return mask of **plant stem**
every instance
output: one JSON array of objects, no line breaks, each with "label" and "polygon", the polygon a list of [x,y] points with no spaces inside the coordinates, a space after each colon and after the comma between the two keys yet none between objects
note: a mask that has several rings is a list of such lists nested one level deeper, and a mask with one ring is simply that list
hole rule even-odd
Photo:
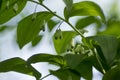
[{"label": "plant stem", "polygon": [[72,30],[73,28],[75,32],[76,31],[82,38],[85,38],[81,32],[77,29],[69,22],[55,13],[46,6],[44,4],[31,0],[33,1],[30,0],[30,1],[40,5],[44,7],[46,9],[52,14],[58,18],[62,20],[68,24],[70,27],[71,25]]},{"label": "plant stem", "polygon": [[41,80],[42,80],[47,77],[51,75],[52,74],[49,74],[45,76],[40,79]]},{"label": "plant stem", "polygon": [[103,74],[107,73],[106,72],[103,67],[101,62],[98,56],[94,50],[93,48],[92,51],[98,62],[100,67],[101,67]]}]

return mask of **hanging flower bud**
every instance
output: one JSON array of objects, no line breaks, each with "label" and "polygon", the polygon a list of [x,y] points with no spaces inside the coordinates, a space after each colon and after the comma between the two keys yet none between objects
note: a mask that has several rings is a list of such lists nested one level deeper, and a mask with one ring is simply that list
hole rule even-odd
[{"label": "hanging flower bud", "polygon": [[6,9],[9,9],[10,3],[10,1],[8,0],[6,3]]},{"label": "hanging flower bud", "polygon": [[81,54],[82,54],[83,50],[83,48],[79,43],[74,50],[74,52],[78,54],[78,53]]},{"label": "hanging flower bud", "polygon": [[61,29],[57,29],[54,36],[56,40],[58,39],[62,39],[62,33]]},{"label": "hanging flower bud", "polygon": [[16,2],[13,7],[13,9],[15,12],[15,14],[18,10],[18,4]]}]

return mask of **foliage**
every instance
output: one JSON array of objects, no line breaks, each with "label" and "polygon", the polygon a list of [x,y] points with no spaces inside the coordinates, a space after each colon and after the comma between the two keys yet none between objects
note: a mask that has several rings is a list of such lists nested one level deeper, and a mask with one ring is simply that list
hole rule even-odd
[{"label": "foliage", "polygon": [[[44,5],[44,0],[39,0],[38,2],[33,0],[4,0],[0,0],[0,24],[2,24],[8,21],[20,13],[24,8],[27,2],[32,2],[45,8],[47,11],[34,12],[34,13],[28,16],[23,19],[18,23],[17,32],[17,42],[19,46],[20,50],[21,49],[27,44],[31,41],[33,46],[36,46],[41,39],[43,35],[40,34],[40,31],[45,31],[45,27],[46,23],[50,31],[54,29],[57,24],[60,24],[56,30],[52,38],[57,55],[53,55],[44,53],[40,53],[32,56],[26,60],[24,60],[18,57],[13,58],[5,60],[0,62],[0,72],[6,72],[13,71],[33,76],[38,80],[41,80],[48,76],[41,78],[41,73],[35,69],[32,65],[33,64],[40,62],[47,62],[54,65],[59,66],[59,70],[50,70],[50,74],[48,75],[53,75],[57,77],[61,80],[80,80],[81,76],[87,80],[92,80],[93,73],[92,68],[93,67],[94,67],[103,74],[103,80],[119,80],[120,78],[120,40],[119,36],[120,36],[119,28],[120,24],[120,20],[115,20],[115,18],[111,17],[107,20],[100,6],[97,4],[91,1],[83,1],[75,3],[74,2],[73,0],[63,0],[66,6],[65,7],[63,11],[65,19],[61,17]],[[85,37],[84,34],[86,31],[83,29],[94,22],[96,25],[97,31],[97,35],[93,36]],[[63,22],[67,23],[73,30],[71,31],[63,31],[59,28]],[[76,22],[75,26],[74,26],[69,22],[69,18],[76,16],[86,16],[86,17],[78,19]],[[75,42],[74,40],[76,36],[81,36],[82,40],[78,42]],[[6,26],[2,26],[1,28],[0,26],[0,32],[1,32],[6,29]],[[61,21],[56,21],[52,20],[52,17],[56,17]],[[102,31],[98,31],[103,27],[103,24],[105,28],[106,26],[106,30]]]}]

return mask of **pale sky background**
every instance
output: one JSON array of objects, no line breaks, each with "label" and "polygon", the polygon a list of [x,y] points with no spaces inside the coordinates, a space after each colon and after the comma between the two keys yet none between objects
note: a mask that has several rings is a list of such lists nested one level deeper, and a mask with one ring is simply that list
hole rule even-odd
[{"label": "pale sky background", "polygon": [[[26,60],[32,55],[34,54],[41,53],[48,53],[55,54],[55,51],[50,43],[47,39],[49,38],[49,35],[45,34],[45,36],[42,40],[42,42],[37,45],[37,46],[33,48],[29,47],[32,45],[30,44],[26,45],[21,51],[18,47],[19,46],[14,43],[15,41],[16,33],[16,29],[12,30],[8,32],[7,30],[3,32],[3,34],[0,33],[0,61],[10,58],[15,57],[20,57]],[[0,80],[35,80],[35,78],[30,76],[14,72],[8,72],[6,73],[0,73]],[[24,15],[28,15],[34,12],[35,7],[35,3],[34,6],[30,1],[25,8],[21,13],[21,14],[16,17],[7,23],[6,24],[13,26],[17,25],[17,22],[18,24],[19,20],[21,20]],[[62,1],[63,0],[45,0],[45,2],[44,2],[47,6],[54,11],[56,11],[58,15],[62,16],[63,14],[62,10],[63,10],[65,5],[64,4]],[[93,1],[100,5],[100,6],[102,9],[105,15],[107,15],[109,10],[110,5],[112,4],[114,0],[90,0],[88,1]],[[34,65],[36,69],[40,71],[41,73],[42,71],[43,76],[47,75],[48,73],[48,69],[51,68],[57,69],[56,67],[49,65],[46,63],[42,64],[44,63],[38,63]],[[95,70],[94,71],[94,76],[93,80],[101,80],[101,74]],[[52,76],[48,76],[50,77],[43,79],[46,80],[58,80],[58,79]],[[40,7],[39,5],[37,8],[37,11],[42,10],[44,10],[44,8]],[[62,27],[66,26],[67,28],[65,29],[69,28],[68,25],[64,23],[64,24],[61,25]],[[91,31],[91,32],[86,35],[92,35],[95,33]],[[75,2],[84,1],[86,0],[74,0]],[[94,27],[90,28],[88,29],[94,30]],[[73,22],[74,22],[74,18],[70,21]],[[120,0],[119,3],[117,4],[120,4]],[[63,29],[65,28],[61,28]]]}]

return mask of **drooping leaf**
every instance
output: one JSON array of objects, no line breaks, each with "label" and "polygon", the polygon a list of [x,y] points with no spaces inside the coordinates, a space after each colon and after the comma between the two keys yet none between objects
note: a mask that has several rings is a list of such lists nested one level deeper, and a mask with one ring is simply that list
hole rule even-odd
[{"label": "drooping leaf", "polygon": [[42,36],[39,35],[35,37],[32,41],[32,46],[36,46],[40,41],[42,37]]},{"label": "drooping leaf", "polygon": [[17,58],[13,58],[5,60],[1,62],[0,63],[0,72],[6,72],[13,71],[25,74],[30,75],[32,75],[32,73],[26,66],[26,61],[23,60],[23,59],[16,57]]},{"label": "drooping leaf", "polygon": [[[76,16],[100,16],[103,22],[105,22],[105,17],[102,10],[96,3],[89,1],[81,1],[83,2],[74,3],[72,7],[71,12],[69,13],[66,8],[64,10],[64,15],[67,20],[71,17]],[[69,14],[68,16],[68,12]]]},{"label": "drooping leaf", "polygon": [[66,69],[58,69],[60,70],[52,71],[51,69],[50,73],[55,76],[59,78],[61,80],[80,80],[80,76],[81,78],[80,74],[77,74],[79,73],[72,71],[74,70]]},{"label": "drooping leaf", "polygon": [[99,28],[100,23],[99,19],[93,16],[88,16],[90,17],[86,17],[78,20],[76,23],[75,27],[78,29],[82,29],[93,23],[97,23],[96,24]]},{"label": "drooping leaf", "polygon": [[[118,41],[116,37],[112,36],[96,36],[91,38],[96,41],[97,41],[97,42],[100,47],[104,57],[105,57],[106,60],[108,65],[110,65],[113,61],[117,53]],[[101,53],[98,52],[99,56]],[[101,57],[102,57],[102,56],[101,55]]]},{"label": "drooping leaf", "polygon": [[54,55],[49,54],[45,54],[39,53],[41,54],[37,54],[30,57],[27,61],[28,64],[36,63],[41,62],[47,62],[59,65],[60,66],[66,66],[66,62],[62,56]]},{"label": "drooping leaf", "polygon": [[59,22],[53,20],[49,20],[47,23],[48,27],[50,30],[51,31]]},{"label": "drooping leaf", "polygon": [[68,66],[72,68],[73,69],[77,67],[85,57],[85,55],[79,54],[68,54],[63,57],[66,59]]},{"label": "drooping leaf", "polygon": [[34,39],[38,34],[42,28],[41,28],[45,23],[46,22],[53,16],[51,13],[47,12],[37,12],[39,13],[35,13],[25,18],[21,21],[19,22],[17,30],[17,40],[20,48],[21,48],[28,43]]},{"label": "drooping leaf", "polygon": [[[27,2],[27,0],[21,0],[23,1],[19,0],[0,0],[1,1],[2,1],[1,5],[0,14],[0,24],[2,24],[8,21],[12,18],[17,15],[22,11],[25,6]],[[16,7],[16,5],[17,5],[17,6]],[[16,10],[16,11],[15,12],[15,10]]]},{"label": "drooping leaf", "polygon": [[73,39],[76,34],[74,31],[62,31],[62,37],[63,38],[59,39],[54,38],[54,45],[57,52],[57,54],[61,54],[65,52],[66,52],[68,45],[71,43],[72,37]]},{"label": "drooping leaf", "polygon": [[[73,3],[73,0],[63,0],[64,4],[65,2],[67,12],[71,12],[72,7]],[[69,13],[68,14],[69,16]]]}]

